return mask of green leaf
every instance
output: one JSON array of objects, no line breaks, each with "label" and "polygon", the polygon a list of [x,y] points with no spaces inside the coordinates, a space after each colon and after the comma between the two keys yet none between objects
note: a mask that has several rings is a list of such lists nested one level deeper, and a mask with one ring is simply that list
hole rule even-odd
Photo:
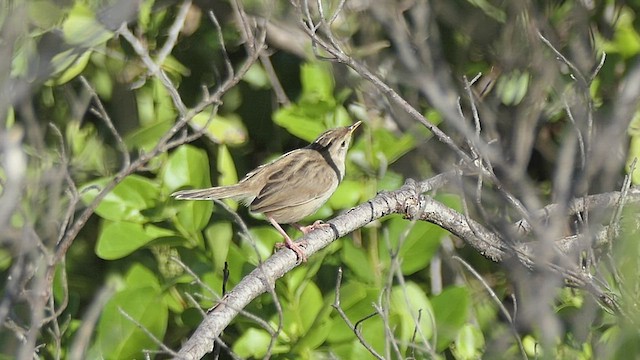
[{"label": "green leaf", "polygon": [[634,23],[636,15],[630,8],[622,6],[616,22],[616,28],[613,36],[613,40],[609,41],[604,41],[603,49],[607,54],[618,53],[624,58],[629,58],[636,55],[640,52],[640,34],[636,31],[636,27]]},{"label": "green leaf", "polygon": [[469,290],[464,287],[452,287],[447,288],[441,293],[435,296],[431,299],[437,327],[437,350],[441,351],[447,348],[456,337],[459,331],[466,322],[469,314],[471,300]]},{"label": "green leaf", "polygon": [[174,122],[177,114],[171,95],[158,78],[153,77],[142,87],[136,90],[136,100],[138,112],[138,119],[143,127],[160,122]]},{"label": "green leaf", "polygon": [[93,124],[87,124],[81,125],[80,121],[70,121],[66,127],[65,132],[66,138],[69,139],[69,143],[72,155],[71,158],[71,167],[78,171],[97,172],[100,174],[107,174],[112,165],[116,160],[108,156],[109,153],[97,133],[97,131]]},{"label": "green leaf", "polygon": [[329,200],[329,205],[334,209],[347,209],[352,207],[356,205],[363,196],[363,192],[365,190],[361,182],[352,180],[344,179],[340,184],[334,193]]},{"label": "green leaf", "polygon": [[[394,250],[398,247],[399,241],[403,239],[402,246],[399,252],[399,256],[401,260],[401,267],[404,275],[410,275],[426,268],[437,251],[440,247],[441,239],[446,231],[436,225],[429,223],[420,221],[412,223],[399,216],[392,216],[386,223],[389,230],[389,239]],[[387,245],[381,242],[379,251],[383,260],[388,264],[391,261]]]},{"label": "green leaf", "polygon": [[460,330],[455,340],[455,346],[453,350],[456,359],[467,360],[479,359],[482,358],[484,346],[485,346],[484,338],[481,330],[476,326],[472,324],[465,324]]},{"label": "green leaf", "polygon": [[181,202],[181,206],[177,216],[178,220],[183,227],[187,230],[189,234],[194,234],[200,232],[208,224],[212,214],[214,206],[213,201],[187,201],[177,200]]},{"label": "green leaf", "polygon": [[148,268],[138,263],[134,263],[128,271],[126,275],[124,280],[127,289],[131,289],[148,287],[154,288],[160,295],[162,289],[159,281],[155,273]]},{"label": "green leaf", "polygon": [[[237,173],[233,159],[226,145],[220,145],[218,149],[217,164],[217,169],[220,175],[218,177],[218,185],[230,185],[234,184],[238,182],[238,178]],[[237,207],[233,207],[234,211]]]},{"label": "green leaf", "polygon": [[167,121],[155,122],[145,126],[142,126],[129,133],[124,139],[125,143],[129,149],[139,149],[149,153],[157,144],[159,140],[173,125],[173,120],[169,120]]},{"label": "green leaf", "polygon": [[269,77],[266,72],[260,64],[254,63],[245,74],[243,77],[243,80],[255,88],[260,89],[266,89],[270,88],[271,84]]},{"label": "green leaf", "polygon": [[[434,311],[424,291],[416,283],[408,282],[401,286],[394,286],[391,293],[391,301],[390,308],[391,310],[392,324],[396,329],[395,334],[401,340],[400,342],[404,344],[411,342],[415,332],[416,335],[415,341],[419,343],[426,341],[431,338],[434,330],[433,327]],[[416,321],[419,321],[418,329],[416,332]]]},{"label": "green leaf", "polygon": [[44,0],[33,0],[26,3],[28,10],[29,19],[33,25],[39,27],[40,29],[47,30],[58,24],[64,15],[64,10],[52,1]]},{"label": "green leaf", "polygon": [[[257,226],[249,229],[252,239],[256,242],[255,246],[261,259],[267,259],[274,251],[274,243],[283,242],[282,236],[271,226]],[[241,247],[244,253],[250,255],[246,256],[246,260],[253,264],[257,264],[258,260],[256,256],[256,250],[253,245],[250,244],[248,239],[244,239],[242,242]]]},{"label": "green leaf", "polygon": [[190,69],[184,65],[176,58],[170,55],[165,58],[165,61],[161,65],[162,69],[170,75],[178,76],[179,75],[186,76],[190,74]]},{"label": "green leaf", "polygon": [[[232,348],[235,354],[241,358],[257,358],[255,359],[263,358],[266,354],[271,338],[270,334],[265,330],[254,328],[249,328],[235,341]],[[273,353],[277,353],[277,349],[273,349]]]},{"label": "green leaf", "polygon": [[300,337],[307,333],[313,324],[316,318],[323,306],[323,300],[322,295],[319,289],[313,282],[307,281],[302,286],[303,290],[295,292],[299,295],[286,306],[287,310],[284,315],[284,330],[293,337]]},{"label": "green leaf", "polygon": [[317,62],[312,63],[306,63],[302,65],[301,70],[302,96],[302,101],[306,103],[316,103],[322,101],[333,101],[334,81],[331,72],[331,67],[325,63]]},{"label": "green leaf", "polygon": [[[371,304],[378,302],[380,294],[379,288],[372,286],[367,286],[360,282],[354,281],[350,281],[341,287],[340,299],[342,308],[350,319],[355,322],[370,315],[375,311]],[[354,338],[353,330],[349,328],[341,317],[334,313],[332,320],[332,327],[327,339],[328,342],[335,343],[342,343]],[[363,328],[370,326],[370,321],[376,318],[372,318],[363,322]],[[332,294],[329,301],[333,302],[335,294]]]},{"label": "green leaf", "polygon": [[321,119],[315,114],[310,115],[305,108],[297,105],[293,105],[279,109],[273,116],[273,119],[276,124],[282,126],[290,133],[308,142],[312,142],[327,128],[321,123]]},{"label": "green leaf", "polygon": [[100,233],[96,246],[96,253],[100,258],[108,260],[113,260],[121,258],[144,246],[156,238],[175,235],[172,231],[152,225],[143,226],[137,223],[120,221],[116,222],[105,222]]},{"label": "green leaf", "polygon": [[66,43],[73,45],[80,45],[84,47],[92,47],[105,42],[113,37],[113,33],[105,28],[100,22],[96,20],[94,12],[87,6],[80,2],[76,2],[74,6],[69,13],[67,18],[62,25],[62,30]]},{"label": "green leaf", "polygon": [[[395,162],[403,155],[415,147],[415,137],[410,133],[398,137],[387,130],[382,128],[373,130],[372,138],[375,139],[373,145],[373,153],[376,154],[375,163],[376,167],[383,166],[385,167]],[[360,139],[359,142],[368,141],[365,139]],[[360,146],[358,143],[354,146]]]},{"label": "green leaf", "polygon": [[[160,194],[159,187],[156,183],[146,178],[134,174],[127,177],[102,199],[95,212],[103,218],[113,221],[125,221],[141,223],[146,223],[148,220],[146,216],[142,214],[143,210],[151,208],[155,206]],[[83,203],[87,204],[90,203],[111,179],[101,179],[87,184],[81,189]]]},{"label": "green leaf", "polygon": [[145,358],[141,350],[152,350],[158,348],[158,344],[144,332],[133,322],[120,313],[120,309],[133,318],[138,324],[159,339],[163,338],[166,330],[168,317],[168,309],[162,300],[161,296],[156,288],[148,286],[123,290],[113,296],[105,306],[97,327],[96,344],[101,357],[107,359],[140,359]]},{"label": "green leaf", "polygon": [[75,54],[70,50],[53,56],[52,63],[56,73],[62,71],[55,80],[55,85],[61,85],[66,83],[81,74],[88,64],[91,57],[92,51],[86,51],[79,55]]},{"label": "green leaf", "polygon": [[223,116],[218,114],[212,115],[212,109],[208,108],[195,115],[191,121],[190,124],[194,130],[198,131],[205,127],[204,134],[214,142],[219,144],[238,145],[244,144],[248,138],[247,131],[240,117],[234,114]]},{"label": "green leaf", "polygon": [[274,122],[283,127],[290,133],[306,141],[311,142],[326,129],[353,123],[346,109],[338,103],[333,94],[334,89],[333,76],[326,64],[308,63],[303,65],[301,70],[302,94],[298,103],[282,108],[273,115]]},{"label": "green leaf", "polygon": [[206,152],[191,145],[182,145],[175,150],[169,157],[162,171],[162,177],[163,187],[167,189],[171,192],[183,187],[198,188],[211,187],[209,163]]},{"label": "green leaf", "polygon": [[232,224],[227,221],[218,221],[206,228],[204,232],[205,238],[206,239],[211,256],[214,261],[213,265],[217,272],[224,268],[224,264],[227,259],[228,253],[232,242],[233,232]]},{"label": "green leaf", "polygon": [[371,267],[364,249],[358,248],[350,241],[343,241],[343,248],[340,254],[343,263],[361,279],[368,283],[375,283],[376,277],[376,272]]},{"label": "green leaf", "polygon": [[530,75],[526,72],[515,71],[511,73],[501,76],[498,80],[496,87],[497,91],[501,98],[502,102],[506,105],[518,105],[524,98],[528,90],[529,80]]}]

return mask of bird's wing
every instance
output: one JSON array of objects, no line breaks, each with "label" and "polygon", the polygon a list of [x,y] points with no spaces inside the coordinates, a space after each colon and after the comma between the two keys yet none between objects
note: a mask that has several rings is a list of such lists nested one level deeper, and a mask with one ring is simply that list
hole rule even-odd
[{"label": "bird's wing", "polygon": [[278,162],[277,166],[270,166],[271,173],[267,177],[266,183],[251,204],[250,209],[255,212],[268,213],[284,208],[301,205],[319,198],[329,192],[333,192],[337,186],[338,180],[336,172],[326,165],[325,161],[317,151],[302,149],[288,154]]}]

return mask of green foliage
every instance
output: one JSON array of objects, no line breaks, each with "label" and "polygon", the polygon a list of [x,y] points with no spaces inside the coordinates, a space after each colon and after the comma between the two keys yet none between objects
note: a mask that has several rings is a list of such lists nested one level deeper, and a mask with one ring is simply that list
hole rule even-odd
[{"label": "green foliage", "polygon": [[[96,338],[94,346],[90,351],[91,358],[102,357],[106,359],[125,359],[140,358],[140,349],[147,349],[151,350],[157,348],[158,344],[153,342],[139,326],[142,326],[157,338],[162,338],[167,328],[168,310],[166,303],[162,300],[160,284],[154,274],[150,270],[138,265],[131,268],[124,279],[124,288],[116,293],[105,306],[98,324]],[[131,317],[133,321],[125,317],[123,313]]]},{"label": "green foliage", "polygon": [[[248,170],[281,152],[310,141],[329,128],[364,120],[349,153],[346,177],[326,205],[303,222],[328,219],[375,196],[380,191],[398,189],[409,172],[425,178],[432,174],[424,155],[411,153],[432,137],[422,126],[399,130],[389,125],[388,114],[371,114],[355,101],[377,97],[359,88],[345,88],[329,62],[309,61],[299,65],[299,78],[282,80],[288,95],[296,94],[289,105],[272,110],[270,74],[257,62],[243,78],[240,85],[227,92],[221,103],[203,108],[188,124],[189,134],[202,130],[203,138],[158,155],[143,168],[122,178],[115,175],[124,165],[121,145],[101,117],[88,113],[80,118],[78,109],[92,107],[77,77],[84,76],[105,104],[132,160],[151,152],[180,118],[173,96],[155,74],[151,74],[127,43],[105,27],[97,1],[57,2],[40,0],[27,2],[30,32],[16,42],[9,75],[17,79],[34,79],[36,60],[45,35],[58,34],[63,45],[51,55],[51,69],[33,100],[43,120],[61,130],[62,140],[53,129],[41,138],[49,153],[38,160],[44,163],[68,162],[69,176],[78,184],[82,207],[98,202],[94,217],[72,246],[95,250],[91,253],[70,251],[56,273],[54,293],[57,304],[69,300],[67,333],[62,336],[62,347],[68,348],[95,290],[103,285],[115,289],[100,315],[87,358],[126,359],[143,357],[143,350],[158,350],[158,345],[140,327],[175,349],[202,319],[186,294],[202,295],[195,299],[203,309],[212,306],[221,294],[225,264],[230,273],[226,286],[231,289],[282,241],[282,237],[259,215],[250,215],[233,200],[224,202],[241,216],[250,230],[245,234],[221,206],[209,201],[177,201],[168,196],[175,190],[233,184]],[[375,351],[392,357],[477,359],[484,357],[487,343],[510,336],[508,354],[516,357],[519,351],[506,322],[498,316],[498,305],[470,279],[448,279],[435,295],[432,276],[446,255],[441,246],[459,246],[449,233],[436,225],[389,216],[339,240],[275,283],[281,315],[269,293],[257,299],[246,309],[281,330],[275,339],[262,327],[241,317],[232,323],[223,338],[239,357],[263,358],[269,348],[274,358],[373,358],[334,308],[337,267],[344,271],[339,296],[341,309]],[[620,279],[606,279],[628,317],[625,322],[604,313],[590,326],[588,340],[559,339],[551,354],[541,354],[538,333],[521,333],[525,350],[530,357],[590,359],[601,346],[611,358],[622,358],[627,353],[638,353],[637,307],[639,282],[638,233],[623,232],[613,254]],[[235,69],[245,52],[239,32],[228,22],[217,30],[194,7],[193,30],[179,33],[178,45],[159,64],[186,103],[197,103],[203,88],[216,89],[225,75],[219,55],[218,30],[225,39]],[[640,53],[640,39],[634,5],[623,4],[610,38],[594,35],[600,47],[622,64]],[[142,0],[134,31],[154,59],[166,40],[176,8]],[[496,105],[507,107],[521,106],[530,94],[534,73],[515,68],[498,77]],[[557,316],[572,321],[571,312],[589,306],[585,298],[568,291],[558,295]],[[640,155],[640,116],[630,124],[627,171]],[[467,1],[483,15],[502,24],[511,14],[485,1]],[[605,100],[607,79],[599,76],[589,85],[597,106]],[[12,249],[1,248],[0,269],[6,272],[15,261]],[[459,196],[442,193],[436,199],[463,213]],[[574,9],[566,4],[556,10],[550,21],[562,21]],[[359,28],[339,18],[335,25],[348,34],[359,34]],[[507,295],[509,288],[499,277],[494,284],[499,297]],[[13,226],[28,223],[32,214],[28,211],[13,218]],[[437,124],[443,120],[436,110],[427,107],[428,118]],[[14,109],[9,108],[5,127],[16,125]],[[42,357],[54,359],[56,349],[45,345]],[[98,201],[99,192],[116,180],[118,184]],[[390,48],[385,40],[369,46],[377,51]],[[279,65],[274,57],[276,70],[295,68],[287,60]],[[632,172],[633,183],[640,182],[640,164]],[[176,259],[186,265],[199,281],[177,264]],[[65,223],[53,222],[42,227],[65,227]],[[62,285],[65,274],[69,278],[70,292]],[[288,227],[284,228],[295,238],[301,234]],[[92,284],[81,283],[90,271]],[[0,187],[4,185],[4,172],[0,169]],[[267,92],[268,106],[259,102]],[[475,259],[478,268],[490,266]],[[384,309],[384,316],[376,313],[376,307]],[[550,117],[559,122],[558,110]]]},{"label": "green foliage", "polygon": [[283,108],[276,112],[273,119],[275,123],[283,127],[292,134],[311,143],[320,133],[329,128],[348,125],[352,123],[345,107],[338,103],[345,98],[339,99],[334,98],[334,83],[328,65],[324,63],[310,63],[302,66],[301,73],[302,95],[297,103]]}]

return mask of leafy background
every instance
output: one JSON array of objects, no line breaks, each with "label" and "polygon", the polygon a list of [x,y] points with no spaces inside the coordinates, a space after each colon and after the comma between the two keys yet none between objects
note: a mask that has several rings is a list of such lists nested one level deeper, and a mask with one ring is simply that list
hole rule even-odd
[{"label": "leafy background", "polygon": [[[160,350],[160,342],[176,350],[218,298],[270,254],[281,236],[261,218],[230,200],[227,209],[209,202],[180,202],[168,197],[176,189],[232,184],[257,165],[310,142],[325,129],[364,121],[349,154],[346,178],[328,203],[304,222],[327,219],[386,190],[398,189],[407,177],[426,179],[453,164],[423,126],[392,118],[389,106],[345,69],[314,57],[309,43],[304,55],[276,45],[269,49],[271,63],[289,102],[276,98],[274,84],[264,63],[254,63],[238,84],[225,93],[221,103],[203,107],[189,123],[190,132],[202,129],[202,137],[153,156],[143,167],[123,178],[101,201],[56,268],[51,309],[34,318],[28,301],[13,301],[11,273],[27,256],[9,241],[12,231],[32,229],[43,249],[55,249],[59,229],[94,200],[130,161],[150,152],[180,117],[172,95],[121,33],[117,19],[124,20],[161,67],[187,107],[195,107],[203,97],[203,87],[212,91],[225,79],[225,58],[236,69],[248,56],[231,2],[196,2],[189,6],[171,2],[36,1],[13,1],[0,15],[6,39],[13,39],[11,57],[3,57],[3,90],[29,84],[23,96],[7,96],[1,108],[3,141],[23,132],[22,150],[29,160],[18,211],[12,213],[0,252],[4,305],[12,303],[0,335],[2,358],[31,357],[23,339],[30,327],[39,327],[34,340],[39,358],[73,358],[78,341],[86,341],[86,358],[128,359],[143,358],[143,350]],[[559,286],[552,312],[564,328],[551,346],[539,347],[544,328],[518,326],[501,312],[500,301],[511,307],[514,289],[504,268],[481,257],[437,225],[389,216],[340,239],[282,278],[274,291],[253,301],[246,311],[265,323],[240,315],[224,333],[221,357],[260,358],[374,358],[334,308],[337,276],[341,268],[340,307],[373,349],[386,358],[449,358],[538,357],[578,359],[628,357],[638,353],[638,328],[600,308],[585,293]],[[636,3],[605,1],[587,9],[578,1],[555,2],[527,2],[564,35],[569,49],[574,22],[587,22],[594,47],[608,57],[589,88],[596,109],[609,107],[611,90],[619,86],[640,51]],[[437,24],[454,78],[491,72],[504,40],[488,36],[493,31],[504,37],[513,14],[503,2],[459,1],[446,5],[437,1],[430,3],[442,12]],[[371,57],[402,56],[373,24],[358,20],[358,11],[347,12],[337,31],[356,39],[353,53]],[[491,95],[502,109],[517,108],[531,97],[536,73],[515,62],[501,71]],[[638,247],[630,230],[612,256],[628,290],[619,296],[636,296]],[[533,159],[529,171],[539,192],[549,195],[552,163]],[[271,19],[284,22],[292,4],[285,1],[268,4],[245,2],[252,16],[269,9]],[[556,137],[568,120],[562,109],[546,103],[547,118],[540,128]],[[635,117],[621,143],[627,155],[627,172],[640,149]],[[180,9],[186,9],[186,21],[171,52],[159,58]],[[459,193],[446,191],[431,195],[458,211],[463,211]],[[429,103],[416,101],[432,123],[441,124],[441,115]],[[492,30],[472,35],[462,23],[472,20]],[[11,170],[5,161],[0,169],[0,188],[6,188]],[[460,256],[482,276],[477,278],[451,258]],[[460,10],[459,24],[446,17],[447,7]],[[249,229],[246,233],[229,210],[236,211]],[[561,140],[540,143],[541,153]],[[385,309],[386,317],[372,316],[377,307]],[[280,330],[275,339],[263,323]],[[389,66],[377,70],[398,77]],[[71,182],[78,192],[63,191]],[[326,2],[327,8],[336,9],[338,2]],[[509,126],[509,120],[501,120],[497,127]],[[209,10],[215,15],[220,27],[211,20]],[[115,133],[103,116],[108,113]],[[561,80],[570,84],[568,71]],[[34,278],[26,278],[23,291]],[[637,168],[631,175],[638,182]]]}]

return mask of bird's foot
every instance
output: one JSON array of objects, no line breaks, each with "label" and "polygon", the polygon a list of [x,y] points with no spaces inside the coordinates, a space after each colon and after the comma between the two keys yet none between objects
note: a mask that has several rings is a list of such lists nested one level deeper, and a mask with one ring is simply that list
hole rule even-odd
[{"label": "bird's foot", "polygon": [[314,230],[321,228],[326,228],[332,226],[329,224],[325,223],[321,220],[316,220],[313,224],[306,226],[301,226],[297,223],[293,225],[305,235]]},{"label": "bird's foot", "polygon": [[280,249],[284,247],[288,248],[295,252],[300,262],[306,262],[307,258],[303,251],[303,247],[306,246],[307,242],[306,240],[295,242],[289,238],[285,237],[285,243],[276,243],[275,246],[276,248]]}]

